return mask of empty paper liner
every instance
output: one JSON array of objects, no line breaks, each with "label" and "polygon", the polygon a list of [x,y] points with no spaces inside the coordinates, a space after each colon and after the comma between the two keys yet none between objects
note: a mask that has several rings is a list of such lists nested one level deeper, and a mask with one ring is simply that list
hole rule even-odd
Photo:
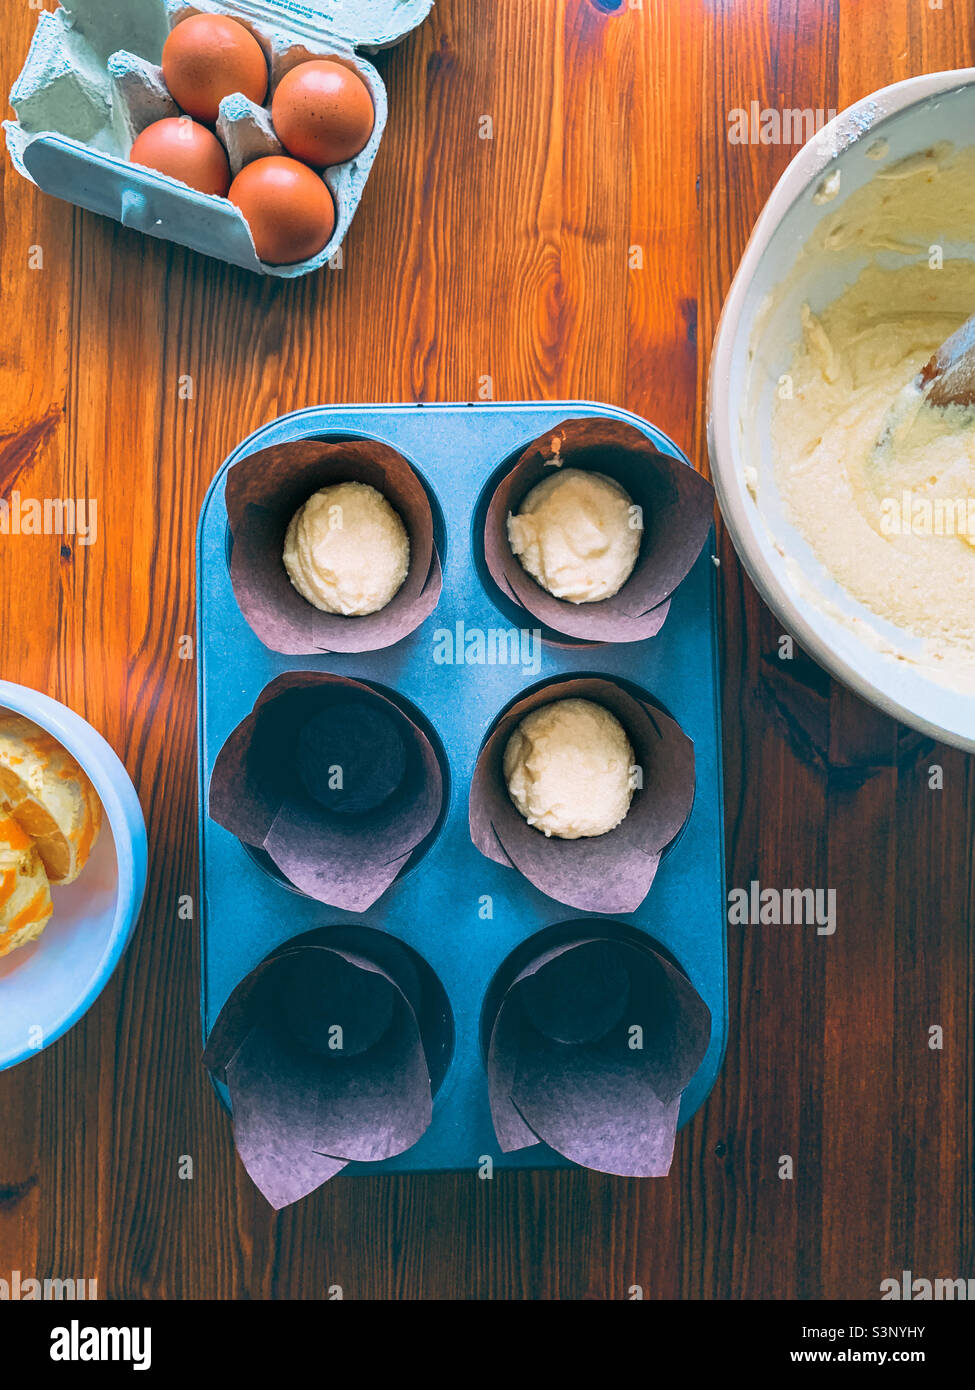
[{"label": "empty paper liner", "polygon": [[[325,441],[303,440],[273,446],[245,458],[228,470],[225,500],[232,537],[231,577],[236,598],[249,625],[266,646],[284,654],[359,653],[387,648],[413,632],[434,611],[442,591],[442,569],[435,541],[433,509],[425,488],[406,458],[394,449],[375,440],[342,439]],[[294,514],[322,487],[346,482],[365,482],[383,495],[402,519],[410,540],[410,568],[402,587],[385,608],[374,614],[353,618],[319,611],[293,587],[283,561],[285,534]]]},{"label": "empty paper liner", "polygon": [[671,1167],[682,1094],[707,1052],[711,1030],[710,1011],[684,973],[635,934],[607,933],[605,922],[584,922],[558,945],[540,953],[515,975],[493,1017],[486,1017],[487,1067],[492,1117],[499,1145],[507,1153],[543,1142],[570,1161],[605,1173],[638,1177],[664,1177]]},{"label": "empty paper liner", "polygon": [[[695,794],[694,746],[675,721],[615,682],[594,676],[547,683],[508,708],[491,731],[477,759],[470,792],[470,828],[473,842],[486,857],[520,871],[535,887],[552,898],[580,910],[610,913],[634,912],[644,901],[655,876],[663,850],[678,834],[690,814]],[[641,777],[624,821],[602,836],[570,840],[548,837],[525,820],[511,800],[504,775],[503,758],[507,742],[522,718],[537,708],[567,698],[580,698],[604,706],[620,721],[629,738]]]},{"label": "empty paper liner", "polygon": [[[689,465],[658,450],[643,432],[623,421],[594,417],[566,420],[533,442],[498,485],[488,506],[484,531],[484,551],[487,568],[503,595],[555,633],[588,642],[629,642],[655,636],[668,614],[670,596],[692,568],[704,544],[713,518],[714,496],[712,486]],[[529,575],[510,547],[507,528],[508,514],[516,514],[528,493],[557,467],[571,467],[605,474],[622,486],[642,512],[644,530],[639,555],[632,574],[616,595],[581,605],[553,596]]]},{"label": "empty paper liner", "polygon": [[449,1051],[452,1030],[446,1001],[434,1000],[417,967],[428,968],[392,938],[365,928],[328,928],[302,935],[268,957],[234,990],[217,1019],[203,1055],[206,1067],[230,1092],[237,1151],[251,1178],[274,1208],[285,1207],[314,1191],[351,1162],[374,1163],[404,1152],[420,1139],[431,1123],[433,1090],[442,1078],[443,1055]]},{"label": "empty paper liner", "polygon": [[403,709],[371,686],[328,673],[294,672],[280,676],[264,688],[251,714],[234,730],[216,759],[210,784],[209,811],[212,818],[246,844],[264,851],[283,876],[302,893],[344,911],[363,912],[375,903],[431,837],[444,807],[444,781],[439,760],[429,737]]}]

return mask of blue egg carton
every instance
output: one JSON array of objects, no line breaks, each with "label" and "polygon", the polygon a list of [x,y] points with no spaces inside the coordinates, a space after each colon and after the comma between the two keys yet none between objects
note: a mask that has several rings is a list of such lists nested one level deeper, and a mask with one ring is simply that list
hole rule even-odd
[{"label": "blue egg carton", "polygon": [[[63,0],[54,10],[41,10],[26,62],[9,96],[18,119],[2,123],[11,160],[20,174],[47,193],[151,236],[175,243],[261,275],[291,279],[340,263],[337,256],[363,195],[387,122],[388,97],[379,71],[360,54],[393,46],[426,20],[434,0]],[[196,13],[226,15],[246,25],[257,38],[269,62],[271,89],[293,63],[310,57],[334,58],[355,70],[370,91],[377,119],[367,146],[353,159],[323,171],[335,204],[336,224],[330,241],[315,257],[292,265],[270,265],[260,261],[246,220],[230,200],[197,192],[177,179],[128,162],[135,134],[163,114],[149,88],[134,100],[126,94],[125,78],[140,74],[161,82],[162,48],[171,26]],[[246,100],[239,94],[225,99],[228,129],[252,121]]]},{"label": "blue egg carton", "polygon": [[[488,1154],[499,1169],[573,1167],[545,1144],[508,1154],[500,1152],[491,1121],[480,1034],[482,1006],[493,977],[511,953],[544,929],[582,915],[540,893],[517,872],[485,859],[470,841],[467,798],[477,753],[498,714],[525,690],[547,681],[594,673],[638,685],[679,722],[696,747],[696,792],[692,813],[678,840],[666,851],[648,896],[637,912],[605,920],[627,923],[662,945],[682,966],[711,1011],[713,1026],[708,1052],[684,1094],[679,1122],[685,1125],[710,1093],[723,1060],[728,1030],[725,878],[714,533],[674,598],[669,616],[656,638],[631,644],[587,646],[541,643],[538,667],[441,665],[433,661],[436,632],[517,627],[501,608],[479,561],[478,510],[497,471],[542,434],[568,418],[598,416],[628,422],[643,431],[659,450],[687,462],[676,444],[643,419],[607,405],[574,402],[537,404],[322,406],[279,418],[245,440],[220,469],[203,505],[198,534],[198,633],[202,1007],[204,1039],[233,989],[276,947],[316,927],[357,924],[385,931],[415,949],[436,972],[451,1002],[455,1035],[454,1056],[435,1098],[432,1126],[412,1149],[380,1164],[349,1164],[345,1173],[457,1171],[474,1167]],[[362,915],[331,909],[288,888],[207,813],[210,778],[221,747],[270,681],[288,670],[320,670],[371,682],[400,694],[419,709],[439,733],[449,766],[447,814],[433,848]],[[376,438],[400,451],[412,464],[442,512],[444,589],[437,609],[415,633],[388,650],[354,655],[284,656],[266,649],[247,625],[234,598],[229,569],[230,539],[225,494],[227,471],[239,459],[275,444],[328,436]],[[478,916],[485,894],[494,902],[491,921]]]}]

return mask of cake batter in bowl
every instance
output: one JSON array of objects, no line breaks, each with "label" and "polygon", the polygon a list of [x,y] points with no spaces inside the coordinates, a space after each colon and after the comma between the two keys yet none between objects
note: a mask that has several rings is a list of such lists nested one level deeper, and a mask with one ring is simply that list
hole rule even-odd
[{"label": "cake batter in bowl", "polygon": [[938,410],[922,403],[913,378],[934,351],[975,309],[975,145],[957,136],[975,128],[975,70],[912,78],[856,104],[819,133],[790,165],[760,218],[727,301],[714,348],[709,397],[709,441],[718,499],[736,546],[759,591],[802,645],[838,678],[890,714],[945,741],[975,751],[975,409]]}]

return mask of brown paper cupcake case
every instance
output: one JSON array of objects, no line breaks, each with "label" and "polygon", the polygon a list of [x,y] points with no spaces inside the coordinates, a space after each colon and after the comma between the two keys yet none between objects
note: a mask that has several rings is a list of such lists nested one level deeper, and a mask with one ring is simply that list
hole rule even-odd
[{"label": "brown paper cupcake case", "polygon": [[[303,893],[333,907],[363,913],[385,892],[436,828],[443,807],[444,783],[440,762],[428,735],[399,706],[371,685],[327,673],[291,672],[274,679],[261,693],[251,714],[232,732],[215,761],[209,792],[209,815],[245,844],[264,850],[285,878]],[[404,742],[405,766],[401,782],[383,803],[367,814],[343,815],[327,809],[311,797],[301,783],[296,766],[298,735],[310,719],[349,699],[393,722]]]},{"label": "brown paper cupcake case", "polygon": [[664,1177],[671,1167],[682,1094],[707,1052],[711,1030],[710,1011],[685,974],[643,937],[597,920],[568,925],[559,943],[542,950],[515,974],[492,1012],[485,1016],[486,1066],[493,1124],[502,1151],[510,1152],[543,1142],[570,1160],[597,1171],[632,1177]]},{"label": "brown paper cupcake case", "polygon": [[[435,539],[433,510],[426,489],[404,455],[375,439],[298,440],[276,445],[247,456],[228,470],[225,499],[232,538],[231,578],[237,602],[249,626],[268,648],[286,654],[359,653],[387,648],[410,634],[434,611],[442,591],[442,569]],[[383,494],[402,519],[410,539],[410,567],[402,588],[382,611],[360,618],[321,612],[293,588],[283,562],[285,534],[293,516],[313,494],[325,486],[346,482],[364,482]]]},{"label": "brown paper cupcake case", "polygon": [[219,1014],[207,1044],[203,1061],[216,1080],[229,1088],[237,1151],[251,1178],[272,1206],[280,1209],[308,1195],[352,1162],[376,1163],[411,1148],[426,1132],[432,1117],[433,1093],[442,1078],[453,1035],[447,1004],[431,1007],[429,968],[407,948],[384,933],[362,928],[325,928],[291,940],[264,960],[238,985]]},{"label": "brown paper cupcake case", "polygon": [[[566,420],[530,444],[498,484],[487,508],[483,537],[485,563],[501,594],[554,633],[591,643],[631,642],[655,636],[668,615],[670,597],[689,572],[704,545],[713,518],[714,494],[710,483],[687,464],[656,449],[651,440],[633,425],[603,417]],[[643,513],[644,535],[635,569],[617,595],[593,603],[577,604],[552,596],[528,574],[510,547],[507,530],[508,515],[516,512],[527,494],[558,466],[597,471],[618,481]]]},{"label": "brown paper cupcake case", "polygon": [[[584,677],[547,683],[508,707],[491,730],[476,762],[470,793],[470,826],[473,842],[486,857],[520,871],[539,891],[578,910],[611,913],[635,912],[648,893],[665,847],[675,838],[692,810],[695,782],[693,745],[673,719],[613,681],[599,677]],[[549,838],[526,822],[509,797],[503,771],[503,754],[509,738],[520,720],[535,709],[565,698],[581,698],[605,706],[624,726],[643,776],[643,786],[635,792],[628,815],[617,828],[602,836],[572,840]]]}]

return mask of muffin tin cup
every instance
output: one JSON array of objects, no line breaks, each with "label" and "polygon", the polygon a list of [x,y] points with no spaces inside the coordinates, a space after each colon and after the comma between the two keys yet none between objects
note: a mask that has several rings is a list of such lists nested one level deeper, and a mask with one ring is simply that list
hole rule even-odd
[{"label": "muffin tin cup", "polygon": [[502,1149],[508,1153],[545,1142],[567,1158],[594,1170],[622,1176],[661,1177],[670,1171],[682,1094],[706,1054],[711,1030],[710,1011],[682,970],[653,948],[650,942],[598,918],[566,926],[556,943],[538,938],[517,954],[538,950],[510,976],[497,1005],[485,1014],[486,1066],[494,1129]]},{"label": "muffin tin cup", "polygon": [[[395,450],[373,439],[300,440],[268,448],[235,464],[227,476],[226,499],[232,539],[231,578],[239,606],[257,637],[275,651],[298,655],[333,652],[363,652],[391,646],[415,630],[433,612],[442,591],[442,568],[436,544],[433,508],[425,488],[409,462]],[[283,561],[285,534],[294,515],[321,488],[343,482],[362,482],[381,492],[403,522],[410,540],[410,567],[401,589],[381,611],[360,618],[320,611],[293,587]]]},{"label": "muffin tin cup", "polygon": [[[604,645],[597,653],[543,641],[538,624],[514,625],[483,565],[480,506],[491,486],[535,440],[568,419],[601,416],[626,423],[687,469],[679,449],[649,423],[610,406],[573,403],[318,407],[276,420],[241,444],[215,479],[201,516],[198,559],[198,642],[201,866],[202,1026],[206,1036],[234,989],[271,953],[302,933],[325,926],[374,928],[415,950],[428,964],[448,997],[457,1038],[426,1132],[410,1149],[377,1163],[351,1162],[342,1173],[473,1171],[572,1166],[544,1141],[506,1153],[494,1134],[480,1028],[492,983],[512,953],[578,915],[534,887],[521,875],[481,854],[470,837],[469,794],[479,754],[500,713],[542,684],[596,677],[645,694],[678,723],[694,747],[696,791],[684,829],[662,857],[649,892],[635,912],[598,919],[604,930],[628,930],[683,969],[713,1017],[708,1050],[680,1098],[681,1124],[702,1104],[719,1071],[727,1030],[724,858],[716,646],[715,570],[709,545],[671,598],[671,619],[651,641]],[[340,675],[388,693],[435,731],[450,774],[442,822],[423,856],[362,914],[331,908],[293,892],[254,862],[240,840],[207,815],[207,797],[219,752],[271,681],[297,671]],[[404,455],[423,478],[446,537],[443,593],[432,615],[395,646],[371,652],[295,656],[274,652],[257,639],[236,603],[228,566],[227,477],[234,464],[271,446],[341,436],[372,438]]]},{"label": "muffin tin cup", "polygon": [[[598,416],[563,420],[530,444],[496,486],[487,510],[483,540],[486,566],[502,594],[554,633],[587,642],[610,643],[644,640],[659,632],[669,612],[669,598],[688,573],[704,544],[713,520],[714,496],[712,486],[691,468],[658,447],[640,429],[622,420]],[[553,596],[524,569],[509,542],[507,523],[533,488],[563,467],[593,471],[611,478],[623,488],[641,513],[643,536],[635,569],[616,595],[590,603],[575,603]]]},{"label": "muffin tin cup", "polygon": [[215,1081],[226,1086],[233,1110],[236,1146],[250,1177],[277,1210],[311,1193],[354,1160],[372,1164],[403,1152],[421,1139],[432,1119],[433,1090],[453,1040],[448,1004],[425,964],[392,938],[368,929],[335,928],[310,932],[276,950],[239,984],[222,1010],[209,1039],[204,1059]]},{"label": "muffin tin cup", "polygon": [[[537,888],[559,902],[583,911],[619,913],[637,910],[650,890],[663,850],[680,833],[693,805],[695,779],[693,746],[676,722],[643,698],[600,676],[546,683],[505,710],[492,729],[477,760],[470,793],[471,839],[486,857],[518,871]],[[526,821],[509,797],[502,763],[507,743],[522,719],[534,711],[563,699],[584,699],[608,709],[623,726],[633,750],[639,780],[628,814],[616,828],[603,835],[570,840],[547,836]]]},{"label": "muffin tin cup", "polygon": [[[290,884],[321,903],[359,913],[371,907],[399,875],[439,823],[444,799],[444,780],[433,743],[396,703],[369,685],[325,672],[293,672],[278,677],[261,692],[253,711],[233,732],[218,756],[210,782],[209,815],[247,845],[263,850]],[[389,785],[380,785],[362,810],[337,810],[326,804],[328,775],[343,771],[340,762],[315,774],[327,783],[317,795],[301,762],[300,733],[311,721],[340,708],[349,712],[370,730],[391,729],[399,738],[403,761]],[[369,748],[336,747],[335,757],[347,757],[357,772]]]}]

